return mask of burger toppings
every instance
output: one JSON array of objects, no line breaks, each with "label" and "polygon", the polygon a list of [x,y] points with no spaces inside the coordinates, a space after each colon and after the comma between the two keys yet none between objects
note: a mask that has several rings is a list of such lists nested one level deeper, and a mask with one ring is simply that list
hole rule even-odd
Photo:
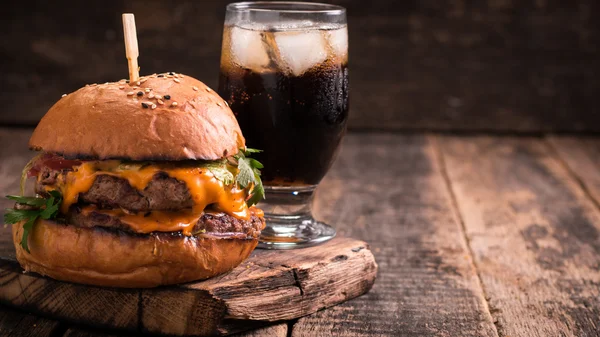
[{"label": "burger toppings", "polygon": [[4,222],[7,224],[12,224],[26,220],[26,222],[23,227],[23,235],[20,243],[23,248],[29,252],[28,242],[27,238],[34,224],[38,217],[46,220],[53,219],[57,217],[60,204],[62,200],[60,193],[56,191],[50,191],[47,198],[15,196],[7,196],[7,198],[17,202],[20,206],[19,208],[11,209],[7,209],[4,215]]},{"label": "burger toppings", "polygon": [[248,156],[259,151],[252,149],[242,149],[231,158],[214,161],[149,162],[131,162],[115,160],[89,161],[71,160],[48,154],[36,157],[25,168],[23,177],[36,176],[36,197],[7,196],[18,203],[16,209],[8,209],[4,219],[7,225],[27,220],[21,244],[28,252],[27,237],[37,218],[52,219],[82,227],[105,227],[143,234],[154,232],[179,232],[185,235],[194,235],[213,228],[216,223],[226,223],[233,226],[215,226],[221,230],[229,228],[255,238],[264,224],[260,210],[252,207],[265,196],[259,170],[263,164]]},{"label": "burger toppings", "polygon": [[241,150],[238,154],[234,156],[239,172],[236,179],[237,184],[243,188],[251,187],[253,191],[247,202],[249,206],[255,205],[264,198],[264,188],[260,176],[260,169],[264,167],[261,163],[254,159],[248,157],[253,153],[263,152],[261,150],[246,148],[245,150]]}]

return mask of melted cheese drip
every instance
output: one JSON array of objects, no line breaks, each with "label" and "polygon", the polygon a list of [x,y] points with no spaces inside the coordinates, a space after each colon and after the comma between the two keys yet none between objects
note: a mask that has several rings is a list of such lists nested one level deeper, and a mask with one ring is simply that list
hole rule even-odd
[{"label": "melted cheese drip", "polygon": [[122,210],[105,210],[97,211],[120,217],[121,221],[128,224],[136,231],[142,233],[148,233],[153,231],[172,232],[181,230],[185,235],[190,235],[193,228],[208,205],[214,204],[216,209],[244,220],[249,220],[251,215],[254,211],[250,212],[245,202],[246,192],[236,186],[227,187],[214,177],[208,169],[196,167],[159,167],[155,165],[147,165],[140,168],[135,166],[122,168],[119,161],[106,161],[102,162],[86,162],[75,168],[75,170],[67,173],[63,182],[57,186],[63,195],[63,201],[61,205],[61,212],[66,213],[71,205],[77,202],[79,194],[86,192],[90,189],[98,175],[110,175],[126,179],[130,185],[140,191],[144,190],[156,174],[163,172],[169,176],[185,183],[193,199],[193,209],[175,212],[167,212],[153,211],[148,215],[127,213]]}]

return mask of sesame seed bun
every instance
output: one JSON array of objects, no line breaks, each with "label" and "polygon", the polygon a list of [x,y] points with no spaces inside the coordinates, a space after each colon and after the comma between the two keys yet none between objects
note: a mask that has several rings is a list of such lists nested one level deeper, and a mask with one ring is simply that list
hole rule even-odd
[{"label": "sesame seed bun", "polygon": [[142,77],[135,83],[128,83],[124,80],[97,85],[89,85],[63,97],[46,113],[37,126],[29,142],[30,149],[76,158],[148,160],[215,160],[233,155],[245,146],[245,141],[235,117],[225,101],[203,83],[192,77],[169,73]]},{"label": "sesame seed bun", "polygon": [[233,237],[225,237],[221,238],[193,236],[189,237],[167,233],[153,233],[149,235],[138,235],[115,231],[109,231],[97,228],[82,228],[69,225],[64,225],[48,220],[38,219],[28,238],[31,254],[24,250],[19,243],[23,234],[23,222],[14,224],[12,229],[18,261],[25,270],[48,276],[60,280],[102,286],[134,288],[143,288],[187,282],[211,277],[233,269],[249,256],[258,243],[258,239],[244,239]]}]

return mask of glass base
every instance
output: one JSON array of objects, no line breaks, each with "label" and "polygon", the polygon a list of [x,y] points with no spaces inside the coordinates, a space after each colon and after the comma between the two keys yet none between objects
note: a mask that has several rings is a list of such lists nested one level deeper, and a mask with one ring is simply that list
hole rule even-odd
[{"label": "glass base", "polygon": [[262,232],[258,246],[258,248],[267,249],[293,249],[309,247],[322,243],[331,239],[336,236],[336,231],[330,226],[313,218],[311,210],[311,205],[315,188],[315,184],[310,186],[296,187],[283,187],[265,186],[266,199],[258,205],[265,213],[266,227]]},{"label": "glass base", "polygon": [[[271,223],[263,230],[258,244],[258,248],[267,249],[293,249],[309,247],[322,243],[331,239],[336,236],[336,231],[330,226],[322,222],[314,221],[310,221],[302,223],[298,226],[294,225],[283,225]],[[267,219],[267,224],[269,224],[269,219]]]}]

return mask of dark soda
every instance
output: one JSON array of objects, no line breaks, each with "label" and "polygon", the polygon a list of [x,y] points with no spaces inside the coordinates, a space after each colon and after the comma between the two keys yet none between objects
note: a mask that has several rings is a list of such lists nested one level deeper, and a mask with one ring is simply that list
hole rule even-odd
[{"label": "dark soda", "polygon": [[230,105],[240,125],[248,147],[260,149],[265,152],[255,155],[265,166],[262,171],[263,181],[266,185],[294,186],[301,185],[317,185],[329,169],[339,148],[340,142],[346,130],[348,114],[348,65],[329,60],[297,76],[279,71],[266,71],[258,72],[248,69],[222,69],[220,74],[219,93]]}]

